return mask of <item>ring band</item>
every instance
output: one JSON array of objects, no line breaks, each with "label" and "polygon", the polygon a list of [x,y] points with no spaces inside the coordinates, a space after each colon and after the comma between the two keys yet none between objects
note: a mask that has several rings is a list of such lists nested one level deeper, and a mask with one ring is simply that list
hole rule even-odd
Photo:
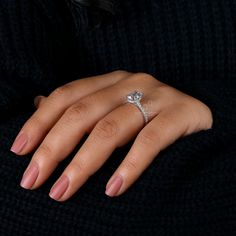
[{"label": "ring band", "polygon": [[144,118],[145,124],[147,124],[149,119],[148,120],[148,115],[147,113],[140,102],[143,96],[143,93],[138,91],[133,91],[135,92],[129,93],[126,97],[126,101],[129,103],[133,104],[137,107],[138,107],[141,112],[142,113]]}]

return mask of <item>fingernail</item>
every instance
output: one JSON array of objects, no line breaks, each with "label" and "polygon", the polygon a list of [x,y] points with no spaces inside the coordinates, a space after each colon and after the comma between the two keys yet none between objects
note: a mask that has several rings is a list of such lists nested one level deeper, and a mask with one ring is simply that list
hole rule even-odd
[{"label": "fingernail", "polygon": [[21,187],[25,188],[26,189],[31,189],[35,182],[38,176],[39,172],[38,164],[33,162],[33,163],[30,164],[27,168],[23,175],[22,179],[20,183]]},{"label": "fingernail", "polygon": [[39,105],[43,97],[44,96],[38,95],[40,96],[36,96],[34,99],[34,104],[37,109]]},{"label": "fingernail", "polygon": [[107,195],[111,197],[115,196],[119,191],[123,183],[123,179],[122,176],[118,175],[111,181],[112,182],[107,185],[106,192],[105,191],[106,195]]},{"label": "fingernail", "polygon": [[20,133],[16,138],[10,150],[14,153],[17,154],[18,154],[22,151],[26,144],[28,140],[28,138],[26,134],[24,133]]},{"label": "fingernail", "polygon": [[69,180],[67,176],[62,176],[54,185],[51,189],[49,195],[49,196],[55,200],[59,200],[66,191],[69,185]]}]

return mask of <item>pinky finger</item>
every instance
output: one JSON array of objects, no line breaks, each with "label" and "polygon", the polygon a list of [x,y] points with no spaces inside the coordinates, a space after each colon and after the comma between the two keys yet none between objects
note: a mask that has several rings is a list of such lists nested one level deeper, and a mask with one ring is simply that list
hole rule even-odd
[{"label": "pinky finger", "polygon": [[159,153],[162,150],[171,144],[185,133],[185,124],[184,126],[181,112],[177,111],[167,110],[163,111],[158,115],[144,127],[136,138],[136,139],[130,150],[125,158],[108,182],[106,188],[106,195],[111,197],[120,195],[126,191],[139,177],[151,163]]}]

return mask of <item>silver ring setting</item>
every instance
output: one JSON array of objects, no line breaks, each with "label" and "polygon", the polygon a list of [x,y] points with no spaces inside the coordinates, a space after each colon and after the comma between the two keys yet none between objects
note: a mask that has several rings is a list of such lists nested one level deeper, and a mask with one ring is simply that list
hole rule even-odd
[{"label": "silver ring setting", "polygon": [[129,103],[133,104],[137,107],[138,107],[141,112],[142,113],[144,118],[145,124],[147,124],[149,119],[148,120],[148,115],[147,113],[140,102],[143,96],[143,93],[138,91],[133,91],[135,92],[129,93],[126,97],[126,101]]}]

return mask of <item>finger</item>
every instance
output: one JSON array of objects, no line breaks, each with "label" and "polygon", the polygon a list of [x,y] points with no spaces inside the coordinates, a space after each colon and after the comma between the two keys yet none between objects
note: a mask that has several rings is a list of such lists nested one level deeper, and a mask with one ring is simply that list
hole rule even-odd
[{"label": "finger", "polygon": [[43,139],[48,132],[52,127],[59,119],[67,108],[78,100],[87,95],[94,92],[111,85],[115,83],[129,75],[131,73],[125,72],[118,71],[110,73],[104,75],[92,77],[75,81],[58,88],[47,97],[44,103],[39,108],[25,124],[22,128],[15,140],[11,148],[11,151],[19,155],[23,155],[33,150]]},{"label": "finger", "polygon": [[125,104],[114,110],[98,122],[85,142],[71,162],[65,170],[58,181],[52,188],[49,195],[56,200],[63,201],[67,199],[71,196],[86,182],[88,178],[98,170],[108,158],[114,150],[115,148],[123,145],[136,136],[142,127],[144,122],[142,113],[138,109],[138,108],[131,104]]},{"label": "finger", "polygon": [[125,192],[138,178],[151,163],[158,154],[162,150],[171,144],[185,133],[186,125],[183,121],[185,120],[183,116],[184,112],[181,113],[181,109],[177,109],[173,108],[173,109],[166,110],[161,112],[145,127],[141,131],[138,135],[135,141],[127,155],[123,161],[108,182],[106,186],[106,194],[111,197],[118,196]]},{"label": "finger", "polygon": [[37,109],[40,107],[38,106],[40,106],[46,101],[46,97],[44,96],[38,95],[40,96],[36,96],[34,99],[34,104]]},{"label": "finger", "polygon": [[[122,83],[121,85],[118,83],[114,85],[98,91],[83,98],[68,109],[61,118],[54,126],[47,135],[35,153],[29,165],[36,162],[39,168],[40,174],[33,186],[30,186],[31,189],[39,187],[49,176],[55,168],[57,164],[68,156],[73,150],[84,135],[85,133],[89,133],[93,128],[95,124],[110,112],[124,102],[124,94],[127,94],[127,88],[126,84],[130,84],[129,80],[125,85]],[[138,108],[134,107],[139,116],[143,117]],[[146,85],[146,92],[151,89]],[[144,100],[144,106],[145,104],[145,98]]]},{"label": "finger", "polygon": [[[121,104],[121,90],[117,90],[116,86],[112,86],[104,89],[85,97],[68,109],[60,119],[54,126],[47,135],[39,147],[34,154],[30,163],[37,163],[39,167],[41,173],[37,180],[34,184],[33,188],[36,188],[40,185],[47,179],[58,163],[67,157],[73,150],[84,135],[86,133],[91,130],[94,125],[107,114],[115,108]],[[117,96],[113,96],[116,91]]]}]

